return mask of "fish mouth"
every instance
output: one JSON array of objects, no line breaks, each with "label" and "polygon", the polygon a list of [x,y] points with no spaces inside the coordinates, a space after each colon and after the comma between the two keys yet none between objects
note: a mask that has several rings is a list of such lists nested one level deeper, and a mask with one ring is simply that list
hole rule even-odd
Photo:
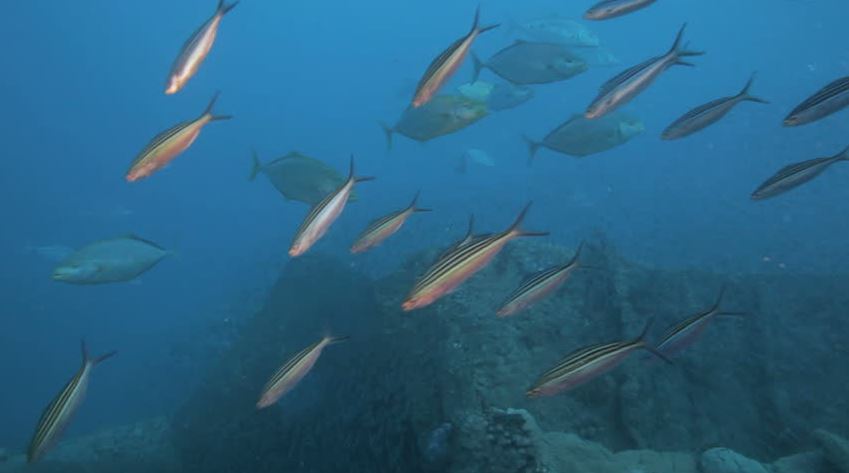
[{"label": "fish mouth", "polygon": [[423,305],[421,300],[416,299],[409,299],[402,304],[402,309],[406,312],[416,309],[422,306]]},{"label": "fish mouth", "polygon": [[172,95],[177,93],[181,88],[180,83],[175,80],[172,79],[168,84],[164,92],[167,95]]},{"label": "fish mouth", "polygon": [[785,126],[794,126],[798,125],[798,119],[795,117],[789,117],[784,119],[783,124]]}]

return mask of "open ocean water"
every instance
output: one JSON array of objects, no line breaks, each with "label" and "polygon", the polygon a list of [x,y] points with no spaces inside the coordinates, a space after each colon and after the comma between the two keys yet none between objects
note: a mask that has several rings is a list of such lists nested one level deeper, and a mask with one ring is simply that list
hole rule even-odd
[{"label": "open ocean water", "polygon": [[[116,468],[166,471],[645,472],[849,473],[846,289],[849,279],[849,166],[840,154],[849,144],[849,52],[845,0],[610,0],[643,8],[611,19],[584,18],[594,1],[360,2],[217,0],[10,2],[0,16],[3,161],[0,244],[7,270],[0,272],[0,471],[112,471]],[[664,130],[692,108],[724,97],[736,102],[727,115],[681,139],[663,139]],[[595,98],[628,95],[598,119],[586,117]],[[797,107],[828,109],[802,125],[784,121]],[[679,49],[700,52],[676,66],[672,41],[686,23]],[[750,78],[753,101],[734,98]],[[498,311],[512,301],[522,307],[515,314]],[[530,201],[526,220],[510,226]],[[351,252],[362,238],[376,245]],[[89,352],[88,363],[80,360],[81,339]],[[93,360],[116,350],[101,366]],[[548,235],[523,239],[522,231]]]}]

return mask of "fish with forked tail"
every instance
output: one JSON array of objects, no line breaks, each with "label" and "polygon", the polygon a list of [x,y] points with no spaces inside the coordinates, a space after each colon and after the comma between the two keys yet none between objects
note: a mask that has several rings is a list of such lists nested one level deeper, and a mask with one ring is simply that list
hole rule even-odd
[{"label": "fish with forked tail", "polygon": [[751,195],[751,200],[761,200],[781,194],[808,182],[815,178],[833,164],[837,162],[845,161],[849,161],[849,146],[835,156],[812,159],[789,165],[781,169],[774,175],[761,184]]}]

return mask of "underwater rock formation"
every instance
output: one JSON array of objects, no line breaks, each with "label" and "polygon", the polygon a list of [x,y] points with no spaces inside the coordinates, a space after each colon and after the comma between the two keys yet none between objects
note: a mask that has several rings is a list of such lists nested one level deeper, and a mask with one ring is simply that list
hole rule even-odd
[{"label": "underwater rock formation", "polygon": [[727,448],[712,448],[702,453],[699,464],[701,473],[768,473],[767,469],[760,463],[744,456]]},{"label": "underwater rock formation", "polygon": [[849,473],[849,441],[846,439],[822,429],[817,429],[813,435],[824,454],[826,462],[832,466],[840,473]]},{"label": "underwater rock formation", "polygon": [[[588,246],[581,260],[598,269],[576,272],[560,291],[527,311],[505,319],[495,317],[497,307],[528,273],[571,259],[574,250],[540,242],[519,242],[505,249],[495,261],[452,294],[423,309],[408,313],[401,312],[401,301],[438,250],[415,256],[389,277],[373,282],[344,262],[316,254],[288,262],[265,307],[245,327],[240,339],[218,360],[174,419],[174,442],[185,470],[199,469],[207,473],[238,471],[377,472],[529,472],[605,471],[694,472],[698,458],[688,454],[657,451],[695,452],[705,445],[722,445],[751,458],[770,459],[816,447],[809,434],[811,424],[839,432],[849,428],[849,400],[835,386],[849,385],[849,372],[841,368],[849,358],[849,347],[841,334],[849,333],[849,320],[841,315],[849,302],[846,276],[719,275],[707,272],[652,269],[625,260],[603,241]],[[612,372],[574,390],[552,397],[529,399],[524,394],[536,377],[574,350],[590,344],[636,337],[648,319],[657,320],[649,339],[657,340],[665,327],[712,306],[723,283],[729,287],[722,307],[748,315],[714,320],[702,339],[675,358],[672,367],[637,354]],[[325,354],[308,377],[276,406],[257,413],[254,405],[265,381],[285,358],[328,331],[353,338]],[[446,422],[454,427],[432,457],[423,439]]]}]

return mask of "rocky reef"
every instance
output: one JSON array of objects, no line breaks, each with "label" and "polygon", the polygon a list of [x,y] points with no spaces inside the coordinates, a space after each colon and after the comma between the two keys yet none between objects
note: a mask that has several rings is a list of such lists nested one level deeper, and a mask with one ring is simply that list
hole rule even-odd
[{"label": "rocky reef", "polygon": [[[196,390],[171,421],[166,444],[183,471],[224,472],[247,471],[457,473],[567,473],[589,471],[596,473],[849,473],[846,434],[849,430],[848,384],[849,320],[842,314],[849,301],[846,276],[776,275],[720,275],[699,271],[672,271],[646,267],[623,259],[601,239],[589,245],[581,259],[594,268],[576,272],[559,292],[527,311],[505,319],[495,317],[495,310],[526,274],[570,259],[574,250],[537,242],[521,242],[507,248],[492,264],[452,294],[419,311],[401,312],[400,302],[437,251],[416,255],[390,276],[374,282],[336,259],[314,254],[288,262],[264,307],[244,325],[240,336],[211,366]],[[636,337],[648,321],[654,321],[649,340],[657,340],[665,327],[712,306],[723,283],[728,287],[722,308],[747,315],[714,320],[702,339],[667,365],[638,354],[611,373],[562,395],[529,400],[524,393],[539,375],[575,349],[591,344]],[[267,378],[290,355],[327,333],[352,336],[349,342],[328,348],[312,373],[277,405],[259,412],[254,405]]]}]

